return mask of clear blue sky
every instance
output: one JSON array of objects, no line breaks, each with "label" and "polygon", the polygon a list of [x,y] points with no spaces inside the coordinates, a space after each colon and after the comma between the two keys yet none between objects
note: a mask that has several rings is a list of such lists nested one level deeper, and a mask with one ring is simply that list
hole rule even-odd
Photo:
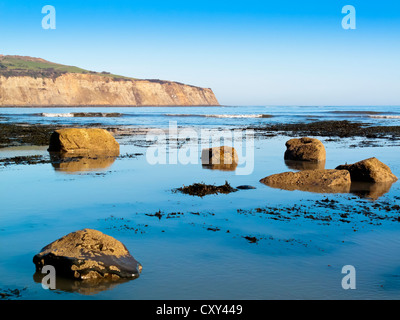
[{"label": "clear blue sky", "polygon": [[[212,88],[221,104],[232,105],[400,105],[400,1],[337,0],[227,1],[178,1],[174,0],[110,1],[69,1],[59,0],[37,1],[0,0],[0,54],[13,54],[33,56],[64,64],[73,65],[96,71],[109,71],[113,73],[140,78],[154,78],[177,81]],[[343,6],[349,4],[356,8],[357,30],[344,30],[341,25]],[[56,9],[56,30],[43,30],[40,24],[44,15],[40,12],[44,5],[53,5]]]}]

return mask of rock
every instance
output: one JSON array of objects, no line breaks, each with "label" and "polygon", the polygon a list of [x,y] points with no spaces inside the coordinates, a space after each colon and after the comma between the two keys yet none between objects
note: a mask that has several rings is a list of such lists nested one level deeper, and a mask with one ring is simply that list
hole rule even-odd
[{"label": "rock", "polygon": [[374,157],[352,164],[348,165],[340,165],[335,169],[342,170],[348,170],[350,173],[352,181],[381,183],[394,182],[398,180],[389,167]]},{"label": "rock", "polygon": [[111,133],[103,129],[93,128],[86,129],[84,128],[71,128],[69,129],[60,129],[55,131],[51,136],[48,151],[53,152],[73,153],[80,154],[102,154],[110,156],[119,156],[119,145]]},{"label": "rock", "polygon": [[68,278],[80,280],[97,280],[101,279],[114,280],[125,278],[134,278],[138,277],[141,271],[142,267],[131,255],[125,246],[117,240],[96,230],[88,229],[83,229],[69,234],[51,243],[43,248],[40,253],[34,256],[33,261],[36,266],[36,271],[40,273],[44,265],[53,265],[56,270],[56,274]]},{"label": "rock", "polygon": [[257,189],[253,186],[249,185],[239,185],[241,186],[237,186],[236,189],[246,190],[255,189]]},{"label": "rock", "polygon": [[216,147],[212,148],[204,149],[202,151],[201,159],[203,167],[209,169],[215,169],[220,170],[231,171],[235,170],[238,164],[238,156],[236,150],[232,147],[225,146]]},{"label": "rock", "polygon": [[326,151],[324,146],[322,142],[317,139],[305,137],[298,139],[290,139],[286,144],[287,149],[284,155],[285,160],[310,161],[316,162],[320,161],[324,161],[326,158]]},{"label": "rock", "polygon": [[297,190],[321,193],[346,193],[350,192],[351,181],[349,172],[345,170],[330,170],[307,170],[296,172],[286,172],[269,176],[260,180],[260,182],[271,187],[289,190]]}]

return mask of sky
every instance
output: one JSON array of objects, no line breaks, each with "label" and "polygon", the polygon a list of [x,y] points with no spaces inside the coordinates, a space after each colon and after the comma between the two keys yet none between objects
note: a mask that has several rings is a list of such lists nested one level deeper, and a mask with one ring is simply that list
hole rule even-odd
[{"label": "sky", "polygon": [[[204,0],[200,1],[158,0],[124,1],[87,0],[83,1],[65,0],[30,1],[0,0],[0,54],[39,57],[50,61],[96,71],[106,71],[116,74],[138,78],[171,80],[212,89],[222,105],[264,105],[351,106],[400,105],[400,0],[350,0],[342,1],[332,0],[230,1]],[[352,5],[356,11],[356,29],[343,29],[341,20],[347,15],[341,12],[344,5]],[[56,29],[42,29],[42,19],[47,15],[42,13],[44,5],[52,5],[56,11]]]}]

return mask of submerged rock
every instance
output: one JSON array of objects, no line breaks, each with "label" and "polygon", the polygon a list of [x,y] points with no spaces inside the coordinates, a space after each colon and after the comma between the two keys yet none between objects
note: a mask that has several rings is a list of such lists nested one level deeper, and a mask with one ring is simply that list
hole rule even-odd
[{"label": "submerged rock", "polygon": [[102,154],[110,156],[119,156],[119,145],[111,133],[106,130],[97,128],[71,128],[69,129],[60,129],[53,132],[50,139],[50,144],[48,150],[50,152],[59,152],[81,154]]},{"label": "submerged rock", "polygon": [[340,165],[335,169],[342,170],[348,170],[350,173],[352,181],[363,182],[383,183],[394,182],[399,179],[394,175],[389,167],[374,157],[368,159],[360,161],[356,163],[348,165]]},{"label": "submerged rock", "polygon": [[286,144],[287,149],[284,155],[284,160],[309,161],[316,162],[320,161],[324,161],[326,158],[326,152],[325,148],[323,144],[320,140],[312,138],[305,137],[298,139],[290,139]]},{"label": "submerged rock", "polygon": [[297,190],[321,193],[346,193],[350,192],[351,180],[349,172],[345,170],[330,170],[307,170],[296,172],[286,172],[269,176],[260,180],[260,182],[271,187],[289,190]]},{"label": "submerged rock", "polygon": [[104,279],[117,280],[123,278],[134,278],[138,277],[141,271],[142,267],[131,255],[125,246],[119,241],[99,231],[90,229],[83,229],[69,234],[51,243],[43,248],[40,253],[34,256],[33,261],[36,267],[36,271],[40,272],[45,265],[51,265],[55,267],[57,276],[80,280],[95,280]]},{"label": "submerged rock", "polygon": [[239,185],[241,186],[237,186],[236,188],[242,190],[247,190],[256,189],[256,187],[249,185]]},{"label": "submerged rock", "polygon": [[203,167],[209,169],[214,169],[226,171],[231,171],[235,170],[238,164],[238,156],[236,150],[232,147],[224,146],[216,147],[212,148],[204,149],[202,151],[201,159]]}]

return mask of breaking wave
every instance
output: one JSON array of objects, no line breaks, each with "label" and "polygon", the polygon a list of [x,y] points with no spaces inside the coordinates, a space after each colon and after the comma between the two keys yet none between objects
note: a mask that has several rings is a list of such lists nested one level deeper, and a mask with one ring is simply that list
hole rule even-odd
[{"label": "breaking wave", "polygon": [[207,114],[203,115],[199,114],[166,114],[166,116],[177,117],[198,117],[217,118],[269,118],[273,117],[272,115],[264,114]]},{"label": "breaking wave", "polygon": [[63,117],[67,118],[76,117],[119,117],[123,115],[119,113],[100,113],[94,112],[96,113],[90,112],[78,112],[76,113],[41,113],[38,115],[45,117]]}]

